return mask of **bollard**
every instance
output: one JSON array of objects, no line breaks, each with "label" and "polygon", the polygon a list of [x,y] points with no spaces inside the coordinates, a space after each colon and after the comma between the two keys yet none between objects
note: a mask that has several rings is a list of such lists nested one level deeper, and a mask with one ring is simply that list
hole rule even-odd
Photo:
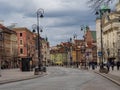
[{"label": "bollard", "polygon": [[46,72],[46,67],[44,65],[43,70],[43,72]]},{"label": "bollard", "polygon": [[106,74],[110,71],[106,68],[102,68],[98,71],[101,73],[106,73]]}]

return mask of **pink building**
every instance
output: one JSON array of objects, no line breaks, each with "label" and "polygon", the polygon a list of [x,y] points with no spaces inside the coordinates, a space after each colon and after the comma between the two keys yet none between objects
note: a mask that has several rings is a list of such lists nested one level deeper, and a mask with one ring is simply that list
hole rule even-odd
[{"label": "pink building", "polygon": [[36,41],[34,36],[36,35],[33,33],[28,29],[24,27],[20,27],[22,28],[14,28],[14,30],[17,34],[18,40],[18,56],[20,60],[29,60],[27,61],[26,61],[22,64],[26,64],[24,63],[29,62],[29,65],[27,66],[32,66],[36,64],[36,58],[35,60],[36,56],[35,53],[36,49],[35,51],[36,47],[35,41]]}]

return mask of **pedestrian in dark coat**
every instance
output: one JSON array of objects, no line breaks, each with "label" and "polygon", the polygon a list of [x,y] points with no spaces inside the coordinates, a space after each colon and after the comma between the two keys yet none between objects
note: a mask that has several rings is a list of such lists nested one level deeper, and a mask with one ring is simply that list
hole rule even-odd
[{"label": "pedestrian in dark coat", "polygon": [[108,61],[106,65],[108,71],[109,71],[110,65],[110,63]]},{"label": "pedestrian in dark coat", "polygon": [[120,61],[117,61],[116,66],[117,64],[117,70],[119,70],[120,66]]},{"label": "pedestrian in dark coat", "polygon": [[113,60],[111,64],[112,70],[114,70],[114,62]]},{"label": "pedestrian in dark coat", "polygon": [[95,68],[95,64],[96,63],[92,62],[92,70],[96,69]]}]

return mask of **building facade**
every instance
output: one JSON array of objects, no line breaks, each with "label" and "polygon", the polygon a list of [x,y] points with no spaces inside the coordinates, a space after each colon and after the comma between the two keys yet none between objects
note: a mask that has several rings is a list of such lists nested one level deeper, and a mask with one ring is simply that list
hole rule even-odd
[{"label": "building facade", "polygon": [[93,62],[97,63],[97,49],[96,36],[96,31],[90,31],[90,30],[89,28],[86,32],[86,40],[85,38],[86,46],[86,59],[89,64],[89,62]]},{"label": "building facade", "polygon": [[1,37],[0,44],[1,44],[0,49],[2,52],[0,54],[1,64],[1,68],[4,68],[2,69],[7,68],[17,68],[19,63],[18,61],[18,57],[17,46],[18,48],[17,43],[17,33],[12,30],[9,29],[1,24],[0,25],[0,33]]},{"label": "building facade", "polygon": [[50,53],[50,58],[51,62],[50,60],[51,65],[67,65],[67,53],[64,48],[60,46],[61,47],[57,46],[53,46],[52,48],[51,46]]},{"label": "building facade", "polygon": [[[100,19],[99,17],[96,21],[97,40],[97,53],[101,52],[101,29],[100,25],[101,23],[100,23],[102,19],[102,37],[103,43],[102,42],[103,46],[103,58],[104,62],[110,61],[112,60],[116,61],[120,60],[119,56],[120,54],[119,55],[120,46],[119,48],[120,44],[119,42],[120,38],[120,32],[119,34],[120,30],[120,3],[119,1],[116,5],[116,10],[111,12],[108,14],[109,13],[104,14],[101,20]],[[97,59],[99,63],[100,62],[101,58],[98,53],[97,57],[98,55]]]},{"label": "building facade", "polygon": [[120,45],[119,41],[120,33],[119,35],[120,29],[120,1],[116,6],[116,11],[111,12],[108,16],[110,18],[106,18],[104,15],[103,20],[103,38],[104,52],[104,56],[105,60],[112,60],[117,61],[119,60],[118,56],[119,57],[118,53],[120,48],[119,45]]},{"label": "building facade", "polygon": [[50,57],[50,48],[48,40],[47,42],[47,37],[46,39],[44,38],[40,39],[42,40],[41,44],[42,42],[42,48],[41,52],[42,56],[41,54],[42,58],[43,65],[49,65]]},{"label": "building facade", "polygon": [[[29,63],[28,67],[30,65],[29,69],[30,67],[31,69],[33,65],[34,67],[38,62],[38,58],[37,60],[36,53],[37,53],[36,50],[36,35],[33,33],[28,29],[24,27],[19,27],[21,28],[13,28],[13,29],[17,34],[18,40],[17,38],[18,44],[18,56],[20,61],[23,60],[27,60],[25,61]],[[20,66],[21,68],[21,65]]]}]

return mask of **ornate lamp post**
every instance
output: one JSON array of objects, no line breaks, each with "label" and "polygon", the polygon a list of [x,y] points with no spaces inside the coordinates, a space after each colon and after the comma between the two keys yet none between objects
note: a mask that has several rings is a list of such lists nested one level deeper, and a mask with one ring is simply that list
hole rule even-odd
[{"label": "ornate lamp post", "polygon": [[[1,30],[0,32],[0,36],[1,48],[3,51],[3,35]],[[1,65],[2,53],[0,57],[1,58],[0,61],[0,78],[2,76],[1,73]]]},{"label": "ornate lamp post", "polygon": [[[76,63],[75,64],[77,68],[79,67],[78,54],[78,47],[77,49],[78,46],[77,41],[76,41],[75,44],[76,57]],[[74,34],[73,37],[75,41],[76,39],[77,40],[77,34]]]},{"label": "ornate lamp post", "polygon": [[100,25],[101,37],[100,35],[101,39],[101,52],[100,50],[101,56],[100,69],[101,70],[105,69],[104,68],[103,63],[103,38],[102,40],[103,36],[102,34],[103,32],[103,27],[102,22],[102,18],[105,12],[106,13],[110,13],[110,9],[108,7],[104,6],[100,9],[100,10],[95,13],[97,15],[99,15],[100,19]]},{"label": "ornate lamp post", "polygon": [[70,54],[70,66],[72,66],[72,38],[70,38],[70,48],[69,46]]},{"label": "ornate lamp post", "polygon": [[109,60],[110,51],[109,47],[107,50],[108,58]]},{"label": "ornate lamp post", "polygon": [[86,63],[87,65],[86,56],[86,47],[85,42],[86,36],[85,38],[86,31],[89,27],[86,25],[82,25],[81,27],[81,31],[84,31],[84,36],[83,34],[84,42],[84,46],[82,48],[82,53],[84,53],[84,60],[85,58],[84,62],[85,60],[84,66],[85,64],[85,70],[87,68],[86,65],[87,67]]},{"label": "ornate lamp post", "polygon": [[41,49],[40,36],[40,32],[42,32],[42,29],[40,29],[39,24],[39,18],[43,18],[44,16],[43,17],[44,11],[44,10],[40,8],[40,9],[37,10],[37,25],[35,24],[32,25],[33,31],[34,33],[36,28],[37,30],[37,42],[38,46],[37,44],[38,54],[38,67],[41,72],[42,63],[41,56]]}]

